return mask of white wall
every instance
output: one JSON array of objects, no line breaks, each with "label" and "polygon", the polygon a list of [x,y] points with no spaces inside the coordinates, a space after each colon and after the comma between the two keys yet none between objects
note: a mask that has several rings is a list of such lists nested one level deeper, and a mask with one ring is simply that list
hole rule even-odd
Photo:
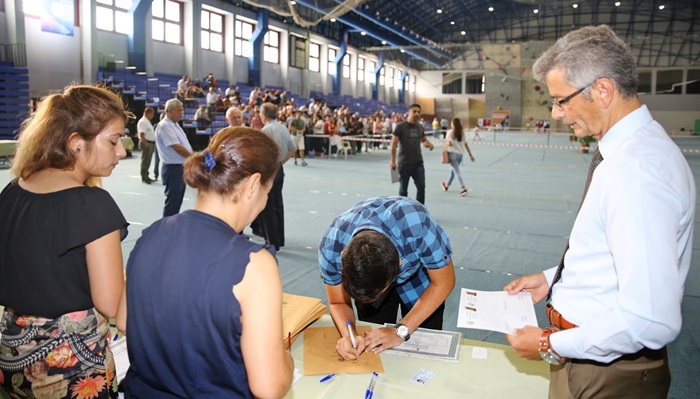
[{"label": "white wall", "polygon": [[26,17],[25,22],[25,29],[28,71],[30,78],[30,96],[35,97],[46,95],[51,90],[60,89],[69,84],[80,81],[80,61],[81,57],[79,40],[80,28],[76,27],[74,31],[74,36],[69,36],[41,31],[41,21],[37,18]]},{"label": "white wall", "polygon": [[9,23],[7,21],[7,16],[5,12],[0,11],[0,21],[4,21],[3,22],[0,26],[0,44],[12,44],[9,39],[8,32],[8,27]]}]

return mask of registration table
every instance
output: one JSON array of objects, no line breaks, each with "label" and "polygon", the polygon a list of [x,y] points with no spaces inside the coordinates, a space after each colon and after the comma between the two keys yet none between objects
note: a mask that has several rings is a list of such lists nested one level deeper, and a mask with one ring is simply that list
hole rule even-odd
[{"label": "registration table", "polygon": [[[549,375],[549,365],[542,361],[529,361],[519,358],[510,346],[463,339],[460,349],[458,362],[449,362],[381,353],[381,357],[385,373],[380,373],[374,391],[373,399],[397,398],[401,399],[422,398],[434,398],[447,399],[458,398],[481,399],[516,398],[520,399],[535,398],[539,399],[548,397]],[[290,399],[326,398],[351,399],[363,399],[371,374],[339,374],[328,381],[320,383],[324,375],[303,376],[295,383],[285,398]],[[303,334],[292,344],[292,355],[295,361],[295,367],[303,372]],[[423,386],[410,380],[421,368],[436,373],[434,378]],[[334,326],[330,315],[325,315],[309,327],[323,327]],[[485,359],[477,359],[480,352],[485,354]],[[368,324],[359,321],[359,325]],[[372,325],[373,329],[380,326]]]}]

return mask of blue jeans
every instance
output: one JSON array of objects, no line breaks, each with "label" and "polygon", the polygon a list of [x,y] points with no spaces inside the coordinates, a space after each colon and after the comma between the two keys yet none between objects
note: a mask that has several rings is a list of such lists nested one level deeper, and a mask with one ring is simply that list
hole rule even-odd
[{"label": "blue jeans", "polygon": [[462,162],[463,154],[448,152],[451,168],[448,180],[446,185],[450,186],[453,180],[455,175],[457,176],[458,180],[461,185],[461,187],[465,187],[462,176],[460,171],[459,166]]},{"label": "blue jeans", "polygon": [[166,197],[163,212],[163,217],[174,215],[179,213],[183,200],[186,187],[183,178],[183,164],[162,164],[162,171],[161,176],[163,183],[165,186],[165,195]]},{"label": "blue jeans", "polygon": [[399,178],[399,196],[408,196],[408,187],[409,179],[412,177],[417,190],[416,197],[417,201],[423,204],[425,203],[425,171],[423,162],[415,164],[398,164]]}]

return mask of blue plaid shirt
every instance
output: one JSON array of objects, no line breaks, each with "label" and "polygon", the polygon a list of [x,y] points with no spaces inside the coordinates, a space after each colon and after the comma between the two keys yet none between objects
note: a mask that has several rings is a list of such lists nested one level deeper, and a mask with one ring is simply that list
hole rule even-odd
[{"label": "blue plaid shirt", "polygon": [[439,269],[450,264],[452,251],[448,238],[443,230],[430,215],[424,205],[407,197],[376,197],[363,201],[334,219],[324,234],[319,247],[319,260],[322,280],[326,284],[334,286],[341,283],[341,252],[353,236],[364,230],[372,230],[382,233],[392,241],[398,252],[401,263],[398,277],[395,282],[397,291],[403,303],[412,307],[430,283],[427,269]]}]

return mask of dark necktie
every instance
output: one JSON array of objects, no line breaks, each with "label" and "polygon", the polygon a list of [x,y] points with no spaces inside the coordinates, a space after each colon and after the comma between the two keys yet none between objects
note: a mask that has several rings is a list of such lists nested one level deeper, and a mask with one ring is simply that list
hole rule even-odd
[{"label": "dark necktie", "polygon": [[[603,159],[598,147],[597,147],[594,152],[591,163],[589,169],[587,178],[580,206],[579,207],[579,212],[583,201],[584,201],[591,182],[593,174],[596,168],[601,162]],[[569,248],[569,243],[567,240],[567,244],[564,252],[555,274],[553,281],[551,285],[548,293],[547,300],[550,300],[552,292],[553,285],[559,281],[561,277],[561,274],[564,268],[564,261],[565,255]]]}]

